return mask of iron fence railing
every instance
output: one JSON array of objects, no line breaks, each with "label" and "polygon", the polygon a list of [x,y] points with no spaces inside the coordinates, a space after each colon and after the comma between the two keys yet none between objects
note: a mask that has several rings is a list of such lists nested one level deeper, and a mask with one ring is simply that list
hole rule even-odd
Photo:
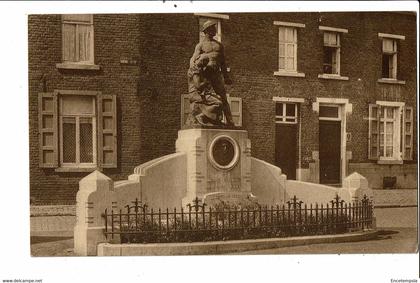
[{"label": "iron fence railing", "polygon": [[136,199],[132,205],[127,205],[124,210],[115,211],[106,209],[103,215],[105,219],[105,235],[110,242],[129,243],[186,242],[225,240],[280,237],[312,235],[337,234],[372,228],[373,218],[373,203],[365,196],[360,200],[349,203],[343,202],[338,195],[327,204],[306,205],[295,196],[284,205],[270,206],[262,206],[258,205],[242,207],[223,205],[208,208],[197,199],[186,208],[158,210],[150,209]]}]

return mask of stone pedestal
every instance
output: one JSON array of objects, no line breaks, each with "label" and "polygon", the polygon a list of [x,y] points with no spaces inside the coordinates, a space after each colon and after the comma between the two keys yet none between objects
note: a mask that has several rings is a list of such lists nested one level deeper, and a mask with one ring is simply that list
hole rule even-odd
[{"label": "stone pedestal", "polygon": [[248,202],[253,199],[251,191],[251,146],[247,131],[243,130],[219,129],[187,129],[178,131],[178,138],[176,142],[176,151],[186,153],[187,159],[187,188],[185,197],[182,200],[183,207],[197,198],[207,203],[222,200],[232,203],[243,203]]}]

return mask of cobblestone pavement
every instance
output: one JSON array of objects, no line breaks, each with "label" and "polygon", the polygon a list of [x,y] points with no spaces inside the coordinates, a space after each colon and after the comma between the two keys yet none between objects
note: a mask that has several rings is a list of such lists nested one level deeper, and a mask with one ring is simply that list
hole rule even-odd
[{"label": "cobblestone pavement", "polygon": [[[233,254],[239,254],[243,255],[248,254],[321,254],[354,253],[412,253],[416,251],[417,247],[417,232],[415,228],[392,228],[382,230],[381,234],[378,239],[366,241],[345,243],[323,244],[319,244],[272,249],[243,252]],[[32,256],[74,256],[73,247],[73,237],[43,237],[35,236],[31,238],[31,252]]]}]

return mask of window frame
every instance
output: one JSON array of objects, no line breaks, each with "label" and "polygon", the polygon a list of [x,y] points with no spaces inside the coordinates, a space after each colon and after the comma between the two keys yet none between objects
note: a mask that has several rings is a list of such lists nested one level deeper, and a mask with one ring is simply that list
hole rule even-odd
[{"label": "window frame", "polygon": [[[61,168],[96,168],[98,163],[97,158],[97,147],[98,143],[97,130],[97,102],[96,95],[91,93],[79,94],[70,94],[62,95],[58,98],[59,104],[59,115],[58,119],[59,127],[58,131],[59,137],[58,136],[59,144],[59,155],[60,157],[59,164]],[[63,118],[67,118],[70,117],[75,118],[76,130],[76,153],[76,159],[74,163],[65,163],[63,160],[63,132],[64,134],[63,125]],[[92,153],[93,155],[92,159],[93,163],[84,163],[80,162],[80,118],[92,118]],[[92,114],[64,114],[61,112],[63,108],[63,98],[66,96],[88,96],[92,98]]]},{"label": "window frame", "polygon": [[[97,169],[100,170],[104,168],[118,168],[118,150],[117,146],[118,140],[117,117],[117,98],[115,94],[103,94],[99,91],[61,90],[54,90],[54,92],[42,92],[38,93],[38,116],[39,146],[39,168],[54,168],[56,172],[90,172]],[[64,163],[62,158],[63,152],[62,147],[63,135],[62,122],[60,109],[62,105],[61,97],[66,95],[77,96],[91,96],[95,103],[92,105],[96,110],[94,119],[92,119],[92,124],[95,123],[92,127],[92,137],[96,139],[92,145],[93,155],[96,155],[96,163]],[[44,124],[44,120],[49,121]]]},{"label": "window frame", "polygon": [[[90,16],[90,22],[73,21],[64,19],[65,16],[70,14],[63,15],[61,17],[61,32],[62,36],[61,43],[61,63],[56,63],[56,68],[61,69],[71,69],[94,70],[98,70],[101,68],[97,65],[95,65],[95,59],[94,36],[94,19],[93,14],[85,14]],[[79,26],[83,25],[85,26],[89,26],[90,30],[91,36],[89,44],[89,60],[83,61],[70,61],[65,59],[65,34],[64,29],[65,25],[75,25],[76,40],[75,47],[76,45],[75,56],[79,56],[79,43],[78,45],[79,38],[77,35]]]},{"label": "window frame", "polygon": [[[400,84],[405,84],[405,81],[398,78],[398,52],[400,41],[405,40],[405,36],[401,35],[392,34],[384,33],[378,33],[378,36],[381,42],[381,62],[382,62],[381,66],[381,70],[380,74],[381,78],[377,79],[379,83]],[[384,54],[387,55],[392,55],[393,64],[392,77],[388,78],[386,78],[382,76],[383,72],[383,58]],[[390,52],[386,50],[384,52],[384,40],[391,40],[393,41],[393,45],[395,49],[391,52]]]},{"label": "window frame", "polygon": [[[298,111],[299,111],[298,103],[294,102],[276,101],[276,108],[278,104],[282,105],[282,109],[283,115],[277,115],[277,112],[275,115],[275,123],[278,124],[298,124],[299,120],[299,115]],[[287,105],[294,105],[294,115],[292,116],[288,116],[286,115],[286,111]],[[291,120],[291,119],[294,121],[287,121],[288,119]]]},{"label": "window frame", "polygon": [[[413,111],[413,108],[406,106],[404,102],[377,101],[373,104],[369,104],[369,135],[368,158],[370,159],[377,160],[377,164],[402,164],[404,160],[411,160],[412,156],[412,152],[413,144],[407,147],[405,143],[405,137],[403,137],[405,129],[405,117],[404,117],[406,109]],[[393,154],[390,158],[386,156],[386,122],[391,120],[384,115],[383,119],[381,116],[384,106],[386,109],[393,108],[394,110],[394,117],[392,121],[394,123],[393,130]],[[380,138],[381,134],[380,127],[381,123],[384,123],[384,141],[383,145],[384,149],[384,156],[381,156],[380,147],[381,147]],[[402,150],[406,148],[410,148],[410,156],[406,157],[404,151]],[[377,129],[374,131],[372,124],[373,120],[377,122]],[[376,117],[373,117],[373,108],[377,108]],[[413,141],[413,136],[411,132],[407,134],[411,136],[411,144]],[[372,135],[377,135],[377,139],[372,141]],[[409,119],[408,123],[411,123],[411,129],[412,131],[413,121]],[[372,148],[376,148],[376,152],[372,152]]]},{"label": "window frame", "polygon": [[[322,65],[322,73],[318,75],[318,78],[324,79],[343,80],[349,80],[348,76],[343,76],[341,72],[341,58],[342,38],[342,34],[348,33],[348,29],[339,28],[324,26],[319,26],[319,30],[322,31],[323,44],[322,49],[323,47],[323,57],[325,48],[335,48],[336,73],[324,73],[324,64],[325,66],[324,57],[322,59],[323,64]],[[335,34],[337,39],[336,38],[337,43],[335,45],[327,44],[325,42],[325,34]]]},{"label": "window frame", "polygon": [[[278,27],[278,31],[277,60],[277,69],[274,73],[274,75],[279,76],[304,77],[306,74],[298,72],[298,68],[297,64],[298,60],[298,28],[305,28],[305,24],[288,22],[278,21],[274,21],[274,25]],[[287,69],[287,46],[292,44],[293,48],[293,69]],[[293,35],[293,39],[291,42],[286,40],[287,30],[292,30]],[[284,29],[285,38],[283,42],[280,36],[281,29]],[[280,51],[280,46],[284,44],[284,56],[281,56]],[[280,59],[284,57],[284,68],[280,68]]]}]

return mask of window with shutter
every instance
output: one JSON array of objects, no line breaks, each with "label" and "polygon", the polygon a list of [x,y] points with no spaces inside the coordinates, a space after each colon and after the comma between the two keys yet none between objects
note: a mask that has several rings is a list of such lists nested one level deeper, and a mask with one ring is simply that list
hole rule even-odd
[{"label": "window with shutter", "polygon": [[408,160],[412,157],[412,119],[412,107],[405,107],[403,102],[377,101],[376,104],[369,104],[369,139],[368,153],[369,159],[378,160],[378,163],[396,162],[401,164],[403,159]]},{"label": "window with shutter", "polygon": [[101,95],[98,100],[98,129],[99,143],[98,147],[99,155],[100,166],[104,168],[117,168],[117,136],[116,95]]},{"label": "window with shutter", "polygon": [[56,168],[57,171],[71,171],[84,170],[98,168],[115,168],[117,165],[117,132],[116,99],[115,95],[103,95],[99,92],[91,91],[80,91],[58,90],[53,93],[39,93],[39,100],[40,167]]},{"label": "window with shutter", "polygon": [[94,46],[93,23],[93,16],[88,14],[76,14],[70,15],[62,15],[62,47],[63,49],[62,53],[64,63],[73,63],[94,64]]},{"label": "window with shutter", "polygon": [[58,131],[57,126],[57,96],[53,93],[38,93],[38,108],[39,130],[39,161],[40,167],[45,168],[53,168],[58,166],[58,158],[57,135]]}]

